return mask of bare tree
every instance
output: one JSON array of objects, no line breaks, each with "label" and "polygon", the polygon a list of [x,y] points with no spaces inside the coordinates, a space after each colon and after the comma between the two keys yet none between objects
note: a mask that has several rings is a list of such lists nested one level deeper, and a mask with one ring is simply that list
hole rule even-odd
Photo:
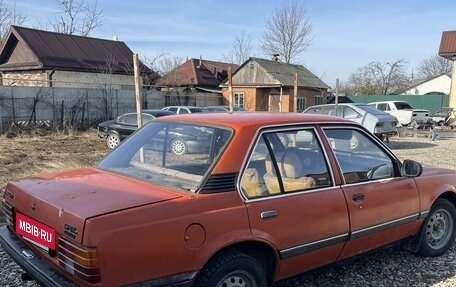
[{"label": "bare tree", "polygon": [[11,25],[21,25],[25,22],[26,18],[26,16],[21,13],[21,12],[17,10],[15,4],[11,5],[7,5],[4,0],[0,0],[0,45],[2,41],[3,43],[4,38],[9,30]]},{"label": "bare tree", "polygon": [[405,72],[406,64],[406,60],[400,59],[393,62],[382,63],[372,62],[361,68],[359,68],[357,72],[351,74],[348,82],[343,87],[347,90],[342,92],[344,92],[362,95],[385,94],[395,94],[400,92],[410,85],[410,79]]},{"label": "bare tree", "polygon": [[278,54],[283,57],[283,61],[287,63],[293,62],[301,54],[308,48],[311,43],[310,35],[312,28],[312,26],[307,16],[303,1],[295,0],[286,1],[282,7],[274,11],[272,15],[266,20],[266,29],[261,40],[261,47],[264,52],[269,55]]},{"label": "bare tree", "polygon": [[62,7],[64,9],[52,24],[53,28],[57,32],[68,34],[75,34],[84,36],[88,36],[94,29],[102,25],[103,11],[98,8],[98,3],[97,1],[90,3],[84,0],[56,0]]},{"label": "bare tree", "polygon": [[452,62],[449,60],[438,55],[435,55],[427,59],[423,60],[418,68],[418,72],[417,77],[421,80],[425,80],[441,75],[445,73],[450,73],[452,68]]},{"label": "bare tree", "polygon": [[38,103],[45,101],[50,95],[50,90],[42,87],[41,87],[36,90],[36,91],[32,104],[29,108],[31,109],[31,114],[28,123],[28,125],[34,124],[32,125],[36,126],[37,124],[37,107]]},{"label": "bare tree", "polygon": [[251,55],[251,35],[246,35],[245,30],[242,30],[239,36],[238,34],[235,39],[233,44],[233,48],[229,53],[228,55],[223,55],[223,60],[227,62],[236,64],[240,65],[246,61]]}]

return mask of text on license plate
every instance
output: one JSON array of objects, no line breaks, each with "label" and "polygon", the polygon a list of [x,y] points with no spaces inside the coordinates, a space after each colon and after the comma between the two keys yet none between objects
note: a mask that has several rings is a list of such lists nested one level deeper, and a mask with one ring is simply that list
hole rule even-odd
[{"label": "text on license plate", "polygon": [[55,250],[56,243],[55,236],[55,231],[54,229],[39,222],[26,216],[16,212],[16,220],[15,224],[16,228],[16,233],[23,236],[24,238],[41,247],[45,249],[50,249]]}]

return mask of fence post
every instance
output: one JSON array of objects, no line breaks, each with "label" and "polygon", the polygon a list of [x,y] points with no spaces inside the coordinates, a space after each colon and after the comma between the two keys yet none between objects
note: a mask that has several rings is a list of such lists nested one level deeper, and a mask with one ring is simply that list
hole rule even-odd
[{"label": "fence post", "polygon": [[12,108],[13,124],[16,124],[16,120],[15,107],[14,92],[14,90],[12,86],[11,88],[11,94]]}]

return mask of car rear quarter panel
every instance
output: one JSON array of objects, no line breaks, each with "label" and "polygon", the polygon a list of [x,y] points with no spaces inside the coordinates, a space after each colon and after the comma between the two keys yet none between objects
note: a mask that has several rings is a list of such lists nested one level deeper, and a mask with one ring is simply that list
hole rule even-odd
[{"label": "car rear quarter panel", "polygon": [[198,271],[212,255],[225,246],[240,241],[248,240],[252,238],[250,231],[245,206],[236,191],[214,194],[187,194],[183,197],[178,199],[105,215],[87,220],[84,236],[84,244],[90,246],[98,246],[103,286],[111,286],[128,284],[155,279],[177,274]]}]

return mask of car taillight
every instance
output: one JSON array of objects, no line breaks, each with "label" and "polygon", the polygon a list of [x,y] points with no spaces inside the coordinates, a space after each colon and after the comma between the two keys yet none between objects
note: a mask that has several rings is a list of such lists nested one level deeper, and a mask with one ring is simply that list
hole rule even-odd
[{"label": "car taillight", "polygon": [[12,228],[14,229],[15,221],[13,207],[7,202],[3,198],[2,203],[2,207],[3,213],[8,225]]},{"label": "car taillight", "polygon": [[58,238],[58,253],[59,265],[76,276],[90,283],[96,283],[100,281],[100,273],[97,249],[93,247],[86,247],[69,241],[63,238]]}]

